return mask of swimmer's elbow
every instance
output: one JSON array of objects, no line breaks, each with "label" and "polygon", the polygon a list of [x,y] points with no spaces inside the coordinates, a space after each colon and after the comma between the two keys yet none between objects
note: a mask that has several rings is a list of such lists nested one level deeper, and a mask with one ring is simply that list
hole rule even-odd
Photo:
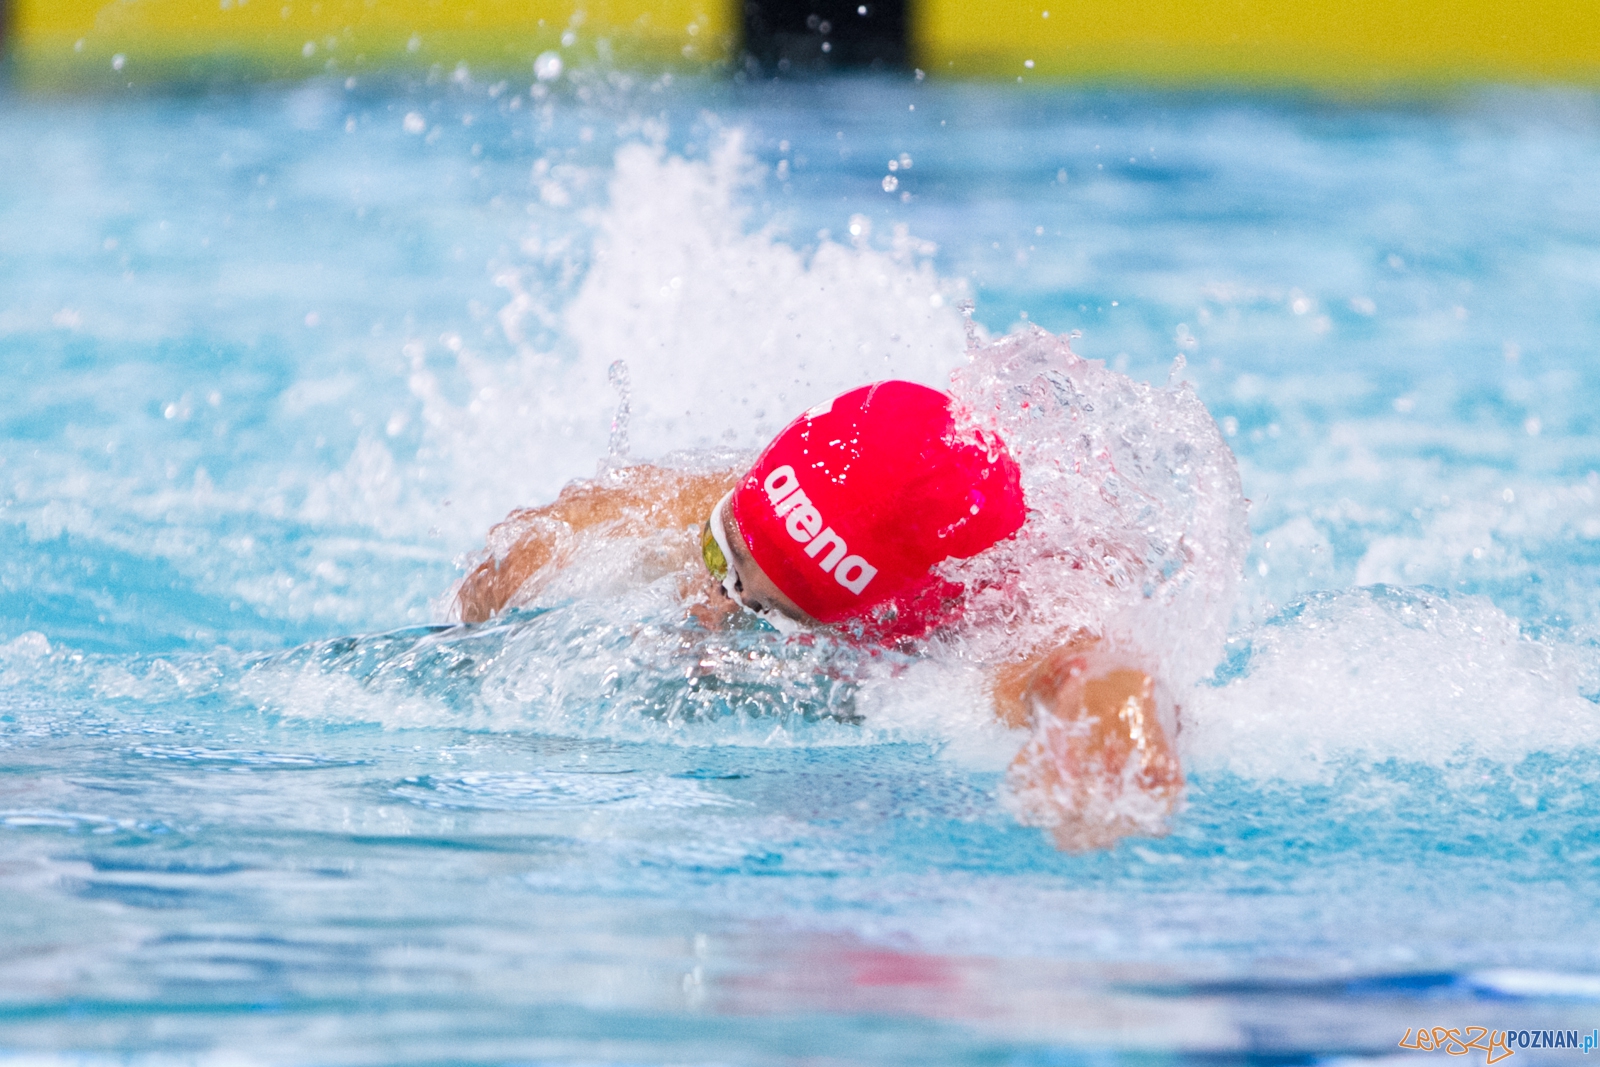
[{"label": "swimmer's elbow", "polygon": [[454,598],[455,615],[464,623],[479,623],[489,620],[503,605],[503,599],[497,600],[492,593],[492,562],[481,565],[467,576],[459,585]]},{"label": "swimmer's elbow", "polygon": [[467,623],[478,623],[486,621],[503,611],[526,579],[547,561],[548,553],[533,551],[525,544],[518,544],[505,560],[488,559],[478,565],[462,580],[455,597],[455,609],[461,621]]}]

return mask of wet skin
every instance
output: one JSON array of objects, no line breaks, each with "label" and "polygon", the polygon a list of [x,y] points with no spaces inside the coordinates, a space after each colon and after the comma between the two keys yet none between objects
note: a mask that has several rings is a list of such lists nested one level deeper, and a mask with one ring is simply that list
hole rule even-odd
[{"label": "wet skin", "polygon": [[[994,713],[1009,726],[1030,730],[1030,738],[1010,766],[1010,781],[1027,821],[1050,828],[1058,846],[1069,851],[1105,847],[1132,833],[1158,832],[1162,818],[1178,808],[1184,780],[1164,717],[1175,726],[1176,711],[1160,698],[1156,681],[1146,669],[1108,651],[1094,634],[1081,630],[1062,636],[1054,646],[1024,648],[991,670]],[[489,542],[499,550],[465,576],[456,593],[456,607],[462,622],[484,622],[508,606],[534,597],[545,578],[578,561],[586,538],[681,537],[681,590],[690,613],[713,629],[739,608],[699,561],[700,532],[711,510],[736,483],[740,472],[688,473],[643,465],[612,472],[604,481],[571,482],[551,505],[516,511],[491,531]],[[775,610],[808,627],[821,626],[778,589],[754,560],[728,500],[722,512],[735,591],[750,610]]]}]

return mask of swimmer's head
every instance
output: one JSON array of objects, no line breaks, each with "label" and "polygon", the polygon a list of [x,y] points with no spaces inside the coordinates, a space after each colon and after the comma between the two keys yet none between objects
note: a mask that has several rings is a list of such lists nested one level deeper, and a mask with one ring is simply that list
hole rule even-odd
[{"label": "swimmer's head", "polygon": [[727,580],[743,586],[739,597],[798,622],[840,623],[921,595],[929,584],[931,568],[947,558],[967,558],[1016,533],[1026,516],[1019,469],[998,436],[973,429],[957,430],[948,394],[908,382],[888,381],[855,389],[802,415],[771,443],[731,494],[714,511],[707,532],[718,551],[706,550],[707,566],[715,573],[718,554]]}]

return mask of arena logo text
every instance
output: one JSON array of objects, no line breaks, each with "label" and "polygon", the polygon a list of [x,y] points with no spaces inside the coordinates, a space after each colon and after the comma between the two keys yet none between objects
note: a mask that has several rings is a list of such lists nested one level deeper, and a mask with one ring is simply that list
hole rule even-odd
[{"label": "arena logo text", "polygon": [[824,573],[831,573],[840,586],[859,596],[878,571],[860,555],[850,554],[845,541],[825,520],[799,484],[799,480],[792,466],[784,465],[775,469],[766,477],[763,486],[777,516],[786,519],[785,528],[793,539],[806,545],[805,554],[816,560]]}]

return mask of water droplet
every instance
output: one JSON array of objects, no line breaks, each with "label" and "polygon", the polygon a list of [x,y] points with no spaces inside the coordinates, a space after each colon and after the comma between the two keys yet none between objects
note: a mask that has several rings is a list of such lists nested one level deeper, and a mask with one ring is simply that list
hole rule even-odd
[{"label": "water droplet", "polygon": [[626,361],[618,359],[610,364],[607,372],[608,380],[618,394],[618,403],[611,425],[608,451],[610,459],[615,462],[623,460],[629,452],[628,427],[631,410],[631,377]]},{"label": "water droplet", "polygon": [[534,71],[539,81],[548,82],[560,77],[563,69],[563,63],[560,55],[552,51],[546,51],[537,57],[534,64]]},{"label": "water droplet", "polygon": [[899,183],[897,178],[892,174],[884,177],[882,181],[882,187],[885,192],[894,192],[898,187]]}]

